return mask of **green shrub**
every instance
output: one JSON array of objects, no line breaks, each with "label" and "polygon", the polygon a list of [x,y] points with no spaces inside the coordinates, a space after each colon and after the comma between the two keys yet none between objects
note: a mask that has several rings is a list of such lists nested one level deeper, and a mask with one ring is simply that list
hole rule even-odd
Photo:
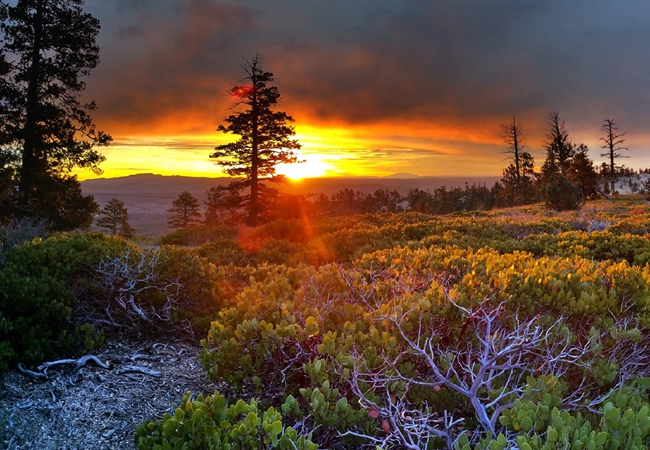
[{"label": "green shrub", "polygon": [[318,446],[310,441],[310,437],[299,435],[293,428],[283,425],[281,414],[271,407],[265,411],[259,410],[257,401],[253,399],[248,403],[241,400],[229,405],[224,397],[216,391],[213,396],[204,397],[200,395],[192,402],[190,393],[184,396],[179,407],[175,409],[174,415],[165,414],[162,420],[142,424],[136,428],[135,442],[139,450],[201,450],[205,449],[226,450],[280,449],[285,450],[317,450]]},{"label": "green shrub", "polygon": [[233,264],[239,266],[245,266],[257,263],[257,259],[242,248],[237,240],[225,239],[220,239],[204,244],[196,249],[197,254],[205,258],[216,265],[222,265]]},{"label": "green shrub", "polygon": [[[466,250],[448,247],[420,249],[398,248],[368,253],[348,267],[336,264],[314,267],[277,268],[273,276],[256,278],[236,296],[231,307],[221,310],[213,322],[200,357],[211,379],[226,382],[240,392],[253,388],[268,393],[267,400],[297,422],[312,425],[314,442],[324,447],[360,445],[360,436],[381,440],[386,426],[393,430],[389,443],[398,446],[400,433],[410,433],[407,417],[445,417],[445,410],[464,420],[463,429],[481,434],[486,431],[467,395],[440,383],[431,361],[449,373],[472,374],[468,367],[454,365],[455,356],[468,364],[481,356],[478,348],[526,323],[530,324],[517,332],[529,333],[534,329],[550,329],[548,336],[534,352],[522,356],[520,363],[532,365],[521,370],[525,374],[545,369],[538,356],[559,351],[556,342],[577,343],[598,342],[598,346],[583,345],[584,357],[558,373],[557,392],[521,377],[523,384],[501,400],[504,406],[516,400],[515,392],[525,391],[527,381],[536,396],[546,389],[551,397],[547,410],[534,410],[541,427],[555,404],[553,398],[584,388],[584,401],[602,397],[622,379],[622,368],[630,354],[642,355],[647,336],[644,327],[650,323],[650,269],[612,261],[598,262],[582,258],[535,257],[527,252],[500,253],[492,249]],[[487,403],[498,397],[504,384],[514,388],[506,370],[475,392]],[[496,334],[483,336],[473,315],[484,308],[497,317],[490,325]],[[525,419],[518,409],[513,423],[500,423],[500,427],[536,429],[534,418]],[[527,416],[529,403],[541,405],[543,400],[522,398]],[[413,349],[422,344],[430,360]],[[475,361],[473,370],[479,370],[482,362]],[[432,448],[443,444],[432,438]],[[391,417],[398,425],[383,422]],[[497,401],[490,406],[497,411]]]},{"label": "green shrub", "polygon": [[309,220],[276,220],[267,224],[250,229],[245,238],[252,240],[263,240],[270,239],[283,240],[296,243],[304,243],[308,241],[313,237],[313,232]]},{"label": "green shrub", "polygon": [[15,218],[0,228],[0,255],[4,252],[8,251],[11,247],[30,241],[37,238],[44,238],[51,234],[48,229],[50,224],[46,219],[37,219],[26,217],[20,219]]},{"label": "green shrub", "polygon": [[[201,334],[206,333],[209,328],[210,321],[217,316],[219,310],[230,305],[236,294],[249,282],[250,270],[240,268],[231,264],[218,266],[202,255],[205,246],[196,251],[181,247],[163,246],[160,250],[160,260],[155,270],[156,282],[162,285],[176,281],[180,287],[177,293],[177,308],[174,312],[174,319],[176,323],[189,320],[195,331]],[[148,293],[144,293],[143,299],[147,302],[152,302],[156,300],[154,295],[147,297]]]},{"label": "green shrub", "polygon": [[61,343],[70,343],[69,338],[59,342],[59,338],[65,338],[64,330],[69,326],[68,321],[78,298],[88,287],[91,269],[106,254],[116,253],[125,244],[122,240],[109,238],[101,234],[70,234],[53,236],[44,241],[38,240],[12,247],[4,256],[0,269],[0,370],[19,361],[25,364],[37,364],[63,348]]},{"label": "green shrub", "polygon": [[[468,437],[463,434],[453,448],[457,450],[488,449],[503,450],[515,447],[524,450],[551,450],[559,448],[611,450],[620,449],[632,450],[647,448],[647,439],[650,432],[650,406],[648,402],[647,394],[634,385],[614,393],[609,401],[600,406],[597,413],[562,410],[562,406],[543,389],[537,393],[535,402],[525,398],[515,400],[513,407],[506,410],[500,417],[500,422],[509,430],[505,434],[501,433],[495,437],[491,434],[482,439],[474,446],[470,446]],[[529,389],[524,397],[529,396]]]},{"label": "green shrub", "polygon": [[558,211],[577,210],[585,203],[585,199],[581,189],[570,182],[566,177],[560,175],[556,175],[551,177],[542,188],[542,197],[544,198],[547,208]]},{"label": "green shrub", "polygon": [[536,256],[554,256],[567,257],[578,256],[599,261],[613,261],[617,262],[624,261],[642,267],[650,261],[650,241],[647,236],[642,236],[627,234],[618,234],[610,229],[605,231],[588,233],[583,231],[577,231],[562,233],[555,235],[544,234],[526,236],[517,246],[520,250],[527,251]]}]

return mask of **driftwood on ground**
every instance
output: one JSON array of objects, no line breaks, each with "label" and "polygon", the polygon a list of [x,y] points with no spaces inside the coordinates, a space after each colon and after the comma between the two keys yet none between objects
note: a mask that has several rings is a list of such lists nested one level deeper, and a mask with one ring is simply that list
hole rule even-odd
[{"label": "driftwood on ground", "polygon": [[224,384],[216,385],[210,382],[197,356],[201,346],[184,342],[163,343],[116,341],[108,339],[106,346],[95,354],[84,358],[58,361],[43,364],[41,369],[30,370],[21,366],[22,371],[10,371],[0,376],[0,448],[11,450],[25,449],[54,450],[101,450],[117,448],[125,450],[135,450],[134,439],[135,426],[147,421],[160,420],[165,412],[173,412],[185,393],[211,395],[216,390],[227,395],[231,390]]}]

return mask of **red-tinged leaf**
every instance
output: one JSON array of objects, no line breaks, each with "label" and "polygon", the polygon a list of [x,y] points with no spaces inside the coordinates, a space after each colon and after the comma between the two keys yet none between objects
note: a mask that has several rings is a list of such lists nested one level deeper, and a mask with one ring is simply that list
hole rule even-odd
[{"label": "red-tinged leaf", "polygon": [[385,419],[383,420],[382,421],[382,428],[385,433],[388,434],[390,433],[390,426],[389,422]]},{"label": "red-tinged leaf", "polygon": [[370,417],[373,418],[378,418],[380,414],[379,410],[375,408],[371,408],[368,412]]}]

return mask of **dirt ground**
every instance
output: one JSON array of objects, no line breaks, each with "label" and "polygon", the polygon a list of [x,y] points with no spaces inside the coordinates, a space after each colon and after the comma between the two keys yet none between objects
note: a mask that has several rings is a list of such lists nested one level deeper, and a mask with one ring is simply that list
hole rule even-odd
[{"label": "dirt ground", "polygon": [[74,450],[135,449],[134,438],[135,426],[145,421],[159,420],[165,412],[172,412],[186,392],[212,394],[217,390],[227,396],[227,386],[214,384],[208,380],[205,372],[197,357],[201,346],[184,342],[159,343],[153,342],[123,342],[114,339],[94,354],[110,368],[105,369],[90,361],[77,372],[74,364],[61,364],[46,369],[47,377],[36,379],[14,370],[0,376],[0,448],[10,450],[26,449],[53,450]]}]

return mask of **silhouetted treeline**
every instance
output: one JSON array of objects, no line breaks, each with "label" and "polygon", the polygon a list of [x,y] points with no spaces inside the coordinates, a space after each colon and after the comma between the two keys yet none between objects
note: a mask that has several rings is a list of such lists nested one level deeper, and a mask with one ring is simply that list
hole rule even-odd
[{"label": "silhouetted treeline", "polygon": [[[650,174],[650,168],[640,169],[636,170],[632,168],[629,168],[624,165],[616,167],[616,171],[615,176],[632,176],[642,174]],[[610,176],[610,169],[607,163],[603,163],[599,167],[598,172],[600,176],[605,177]]]},{"label": "silhouetted treeline", "polygon": [[[516,206],[518,198],[510,185],[498,180],[491,188],[484,184],[467,184],[463,187],[448,188],[444,186],[432,190],[413,189],[404,195],[396,190],[379,189],[371,193],[346,188],[330,195],[322,194],[294,195],[280,192],[274,189],[268,189],[264,193],[265,212],[260,218],[267,222],[279,219],[287,220],[308,217],[339,216],[369,213],[414,211],[428,214],[439,215],[457,212],[484,211],[500,208]],[[217,195],[214,187],[213,192],[209,191],[206,211],[203,215],[205,224],[229,224],[245,222],[245,215],[237,202],[229,202],[227,197]],[[541,201],[540,189],[543,185],[538,175],[532,179],[530,192],[526,194],[524,205]],[[633,170],[622,166],[617,171],[618,176],[632,176],[644,173],[650,173],[650,169]],[[630,179],[631,192],[650,192],[650,186]],[[576,168],[570,175],[584,185],[580,173]],[[603,187],[607,193],[607,184]],[[588,186],[582,190],[592,189]]]},{"label": "silhouetted treeline", "polygon": [[[431,214],[446,214],[455,212],[481,210],[510,206],[511,201],[506,190],[501,183],[497,182],[491,188],[483,184],[467,184],[463,187],[456,187],[449,189],[443,186],[430,191],[416,188],[403,195],[396,190],[380,189],[371,194],[349,189],[343,189],[329,196],[325,194],[293,195],[275,191],[266,197],[265,220],[290,219],[305,217],[339,216],[370,213],[386,212],[397,213],[405,211],[413,211]],[[208,201],[205,223],[211,224],[243,222],[244,216],[235,208],[226,208],[221,204]]]},{"label": "silhouetted treeline", "polygon": [[502,184],[498,182],[492,188],[488,188],[485,184],[473,185],[466,184],[464,188],[456,187],[449,190],[444,186],[435,189],[433,193],[416,189],[411,190],[407,196],[409,210],[432,214],[446,214],[454,212],[481,210],[489,210],[496,207],[502,207],[509,206],[508,198]]},{"label": "silhouetted treeline", "polygon": [[379,212],[402,212],[405,208],[405,200],[398,191],[390,191],[386,189],[375,190],[374,194],[367,194],[361,191],[354,191],[350,189],[344,189],[333,194],[329,197],[324,194],[312,195],[310,199],[312,203],[312,213],[318,215],[346,215]]},{"label": "silhouetted treeline", "polygon": [[341,190],[329,197],[323,194],[318,195],[309,200],[311,213],[319,215],[343,215],[382,212],[401,212],[406,210],[432,214],[445,214],[462,211],[487,210],[494,208],[509,206],[509,200],[506,192],[502,184],[498,182],[490,188],[483,184],[470,184],[466,183],[464,187],[456,187],[449,189],[445,186],[434,189],[433,192],[416,188],[409,191],[407,195],[403,196],[397,191],[377,190],[372,194],[346,189]]}]

